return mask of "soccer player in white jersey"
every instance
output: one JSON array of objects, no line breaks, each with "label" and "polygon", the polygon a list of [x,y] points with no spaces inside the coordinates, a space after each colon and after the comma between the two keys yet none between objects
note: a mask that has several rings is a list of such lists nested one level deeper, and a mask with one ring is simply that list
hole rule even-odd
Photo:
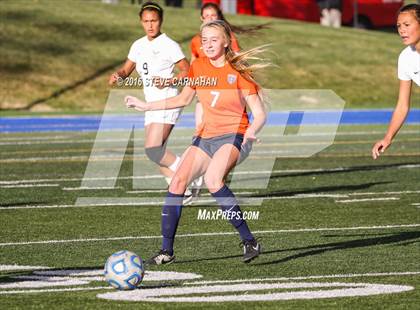
[{"label": "soccer player in white jersey", "polygon": [[400,81],[399,94],[398,101],[386,134],[383,139],[377,142],[372,149],[372,157],[375,159],[389,147],[393,139],[403,124],[408,114],[410,107],[410,99],[413,82],[420,87],[420,4],[410,4],[401,8],[398,15],[397,24],[398,32],[403,42],[407,47],[401,53],[398,60],[398,77]]},{"label": "soccer player in white jersey", "polygon": [[[109,84],[113,85],[119,80],[127,77],[136,69],[142,79],[146,103],[153,101],[169,98],[177,95],[177,89],[173,84],[177,79],[181,79],[187,76],[189,68],[189,64],[184,55],[179,45],[165,34],[161,32],[161,28],[163,20],[163,9],[157,4],[153,2],[147,2],[143,4],[139,13],[140,21],[146,34],[145,36],[135,41],[131,47],[127,59],[122,67],[111,75],[109,79]],[[161,173],[165,176],[168,183],[169,183],[181,159],[170,151],[166,149],[167,140],[182,110],[178,109],[155,111],[149,111],[145,113],[145,152],[149,159],[159,165]],[[176,66],[180,73],[174,78],[174,69]]]}]

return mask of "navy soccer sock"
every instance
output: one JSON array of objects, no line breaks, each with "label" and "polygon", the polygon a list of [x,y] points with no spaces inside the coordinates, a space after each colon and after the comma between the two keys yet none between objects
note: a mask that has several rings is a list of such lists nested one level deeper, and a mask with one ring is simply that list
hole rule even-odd
[{"label": "navy soccer sock", "polygon": [[161,232],[163,237],[162,244],[162,250],[166,250],[170,255],[173,255],[173,249],[174,239],[179,221],[181,215],[183,198],[184,198],[184,194],[175,194],[168,192],[162,211],[161,228]]},{"label": "navy soccer sock", "polygon": [[229,222],[234,226],[240,235],[240,236],[243,241],[247,240],[247,241],[255,239],[250,231],[246,222],[243,218],[242,213],[240,209],[237,201],[234,195],[228,187],[225,185],[220,189],[212,195],[216,200],[222,210],[226,215],[229,219]]}]

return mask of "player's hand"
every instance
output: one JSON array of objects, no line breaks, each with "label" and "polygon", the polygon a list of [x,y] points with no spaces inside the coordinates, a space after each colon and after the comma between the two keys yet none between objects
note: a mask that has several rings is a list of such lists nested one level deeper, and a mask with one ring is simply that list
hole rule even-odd
[{"label": "player's hand", "polygon": [[255,142],[259,143],[260,141],[256,136],[255,131],[249,127],[245,133],[244,136],[243,140],[242,145],[246,144],[248,142]]},{"label": "player's hand", "polygon": [[170,86],[171,82],[171,79],[162,78],[157,76],[156,76],[152,78],[153,82],[153,86],[157,87],[158,89],[162,89]]},{"label": "player's hand", "polygon": [[372,155],[373,159],[377,159],[381,154],[382,153],[388,148],[391,143],[391,141],[387,139],[382,139],[375,144],[372,149]]},{"label": "player's hand", "polygon": [[126,96],[124,100],[128,108],[134,108],[135,110],[142,111],[147,111],[149,107],[149,104],[135,97],[131,96]]},{"label": "player's hand", "polygon": [[114,85],[115,84],[120,80],[123,79],[117,74],[119,73],[115,72],[109,77],[109,81],[108,82],[110,86]]}]

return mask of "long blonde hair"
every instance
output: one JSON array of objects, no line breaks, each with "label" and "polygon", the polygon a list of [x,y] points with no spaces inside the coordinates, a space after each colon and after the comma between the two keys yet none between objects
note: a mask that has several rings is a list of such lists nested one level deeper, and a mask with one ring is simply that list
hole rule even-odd
[{"label": "long blonde hair", "polygon": [[[253,48],[252,49],[238,52],[235,53],[232,48],[232,44],[231,39],[232,32],[229,26],[225,21],[219,20],[214,20],[216,21],[211,21],[202,25],[200,30],[202,34],[203,29],[208,27],[218,29],[222,34],[228,46],[225,49],[225,57],[227,62],[242,76],[247,80],[254,83],[258,85],[254,77],[254,73],[259,70],[267,67],[271,65],[271,63],[266,61],[263,59],[255,56],[267,51],[268,44]],[[255,60],[259,62],[252,64],[250,64],[249,60]]]}]

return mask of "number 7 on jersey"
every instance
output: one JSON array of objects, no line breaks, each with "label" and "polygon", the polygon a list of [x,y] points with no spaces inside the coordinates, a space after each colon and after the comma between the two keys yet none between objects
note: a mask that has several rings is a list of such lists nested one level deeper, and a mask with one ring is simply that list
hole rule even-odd
[{"label": "number 7 on jersey", "polygon": [[217,101],[220,95],[220,92],[218,91],[210,91],[211,95],[214,96],[211,104],[211,107],[215,107]]}]

